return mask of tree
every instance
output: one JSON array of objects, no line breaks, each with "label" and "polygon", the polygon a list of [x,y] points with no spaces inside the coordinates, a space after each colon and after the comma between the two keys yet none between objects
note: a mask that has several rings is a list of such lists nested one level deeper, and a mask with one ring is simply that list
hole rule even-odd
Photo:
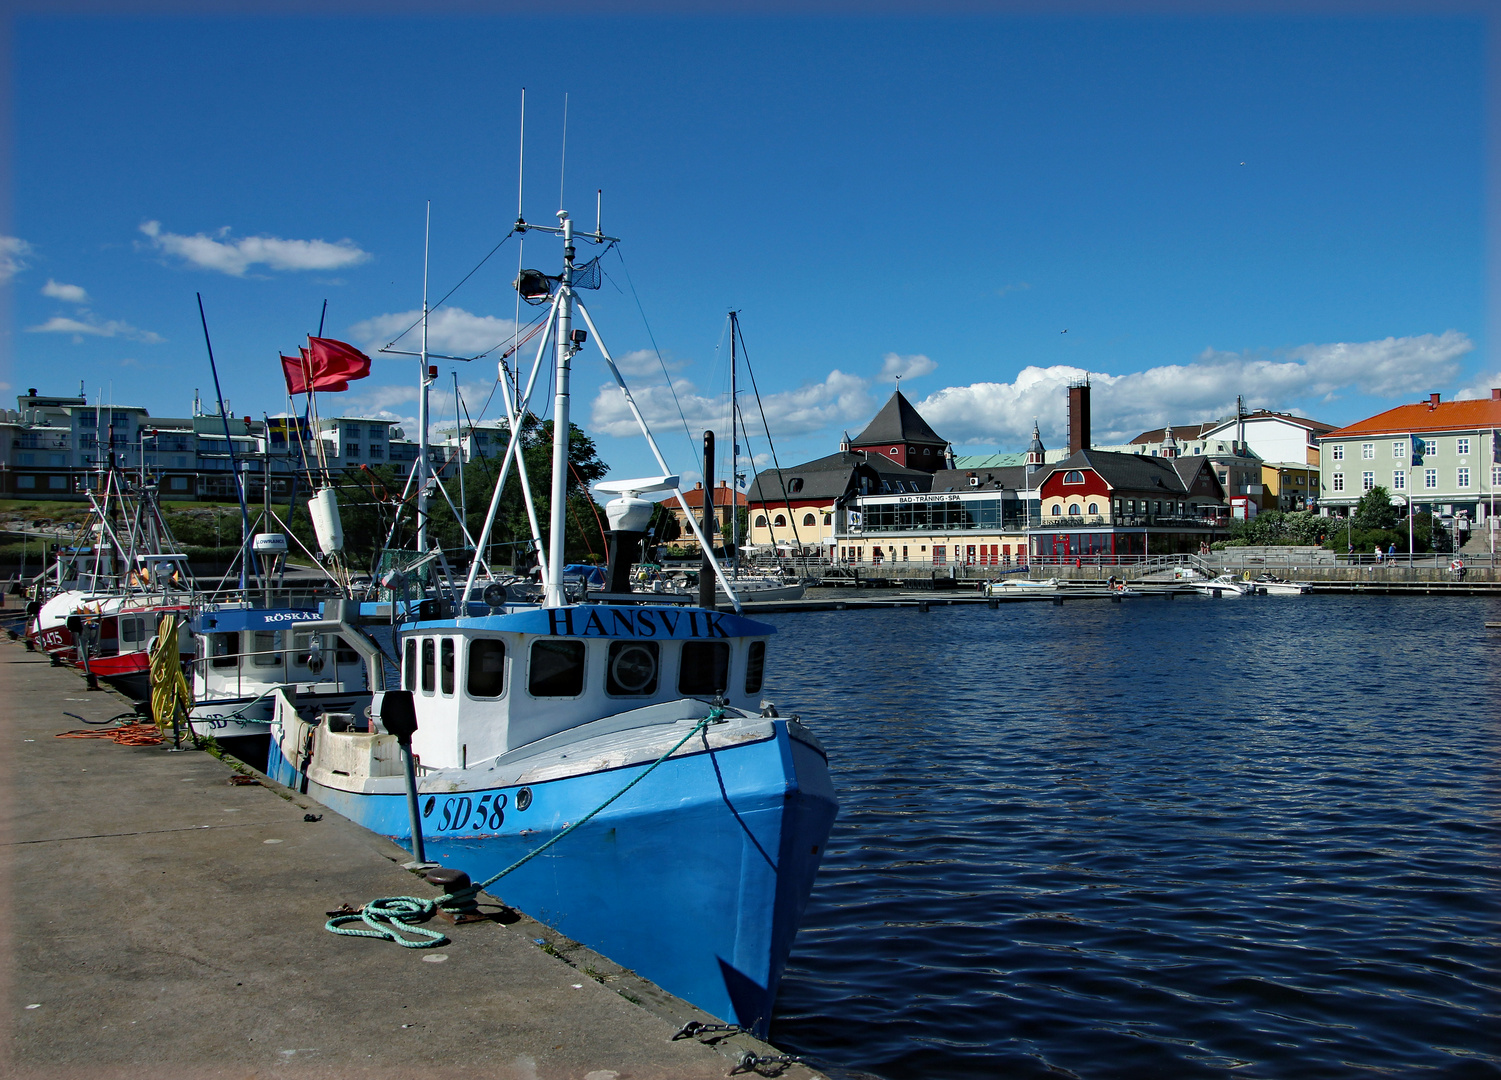
[{"label": "tree", "polygon": [[[591,553],[603,559],[605,551],[603,512],[589,493],[588,486],[608,474],[608,467],[598,456],[594,442],[579,428],[570,424],[569,443],[570,468],[566,483],[565,558],[574,562]],[[534,564],[532,533],[516,468],[513,462],[502,491],[487,548],[487,561],[493,566],[509,566],[524,570]],[[521,449],[544,547],[550,518],[552,459],[552,423],[529,414],[523,419]],[[464,481],[469,503],[466,525],[476,541],[483,527],[504,451],[494,457],[476,456],[464,467]],[[430,534],[447,549],[461,550],[465,542],[454,515],[440,494],[430,500]],[[457,483],[444,481],[449,494],[457,503]]]},{"label": "tree", "polygon": [[1353,513],[1353,527],[1362,530],[1382,530],[1395,528],[1399,516],[1397,508],[1392,505],[1390,493],[1383,487],[1379,485],[1373,487],[1362,496]]}]

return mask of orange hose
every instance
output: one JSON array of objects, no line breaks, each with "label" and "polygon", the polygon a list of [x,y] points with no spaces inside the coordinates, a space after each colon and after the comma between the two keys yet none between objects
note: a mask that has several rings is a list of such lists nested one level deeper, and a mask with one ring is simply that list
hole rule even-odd
[{"label": "orange hose", "polygon": [[163,740],[154,724],[125,724],[114,728],[88,729],[75,729],[55,734],[59,738],[91,738],[110,739],[121,745],[136,746],[145,746],[160,745]]}]

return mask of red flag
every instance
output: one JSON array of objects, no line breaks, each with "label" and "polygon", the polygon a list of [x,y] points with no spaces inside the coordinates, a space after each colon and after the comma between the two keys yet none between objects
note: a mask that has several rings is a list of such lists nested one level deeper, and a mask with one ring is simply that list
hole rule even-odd
[{"label": "red flag", "polygon": [[310,347],[301,349],[301,358],[282,356],[281,360],[289,393],[296,394],[317,390],[336,392],[348,390],[348,380],[368,376],[371,362],[369,358],[347,343],[325,338],[310,338]]},{"label": "red flag", "polygon": [[334,339],[309,337],[309,348],[313,367],[315,388],[323,389],[322,380],[345,381],[367,377],[370,372],[371,359],[349,344]]}]

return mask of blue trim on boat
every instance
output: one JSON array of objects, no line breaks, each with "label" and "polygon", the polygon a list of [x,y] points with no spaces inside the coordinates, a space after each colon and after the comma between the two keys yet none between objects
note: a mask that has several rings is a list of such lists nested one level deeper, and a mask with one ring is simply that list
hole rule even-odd
[{"label": "blue trim on boat", "polygon": [[[772,738],[673,757],[560,845],[490,887],[492,894],[714,1015],[765,1033],[779,982],[837,807],[824,759],[814,748],[790,736],[785,721],[772,720]],[[618,791],[647,763],[529,784],[531,798],[527,810],[516,810],[517,785],[420,794],[427,857],[482,881],[534,849]],[[324,787],[293,768],[272,739],[267,771],[276,781],[305,792],[365,827],[411,846],[405,793],[363,794]]]}]

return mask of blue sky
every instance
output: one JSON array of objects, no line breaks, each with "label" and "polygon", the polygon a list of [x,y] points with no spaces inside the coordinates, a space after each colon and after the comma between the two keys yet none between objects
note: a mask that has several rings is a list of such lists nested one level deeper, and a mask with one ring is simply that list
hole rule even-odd
[{"label": "blue sky", "polygon": [[[677,468],[692,476],[688,440],[652,345],[659,346],[693,437],[725,416],[724,313],[736,306],[783,463],[828,453],[870,418],[903,372],[902,390],[961,452],[1023,449],[1035,415],[1050,446],[1062,441],[1064,383],[1091,373],[1097,443],[1221,415],[1236,399],[1342,423],[1430,393],[1481,395],[1501,380],[1485,331],[1485,24],[1473,17],[657,17],[630,18],[21,18],[14,32],[13,216],[3,253],[13,295],[7,384],[62,393],[86,387],[162,415],[186,415],[195,386],[212,395],[193,293],[203,292],[226,395],[238,414],[279,411],[286,404],[275,357],[315,330],[326,297],[329,335],[377,348],[421,299],[424,201],[432,199],[432,296],[441,296],[505,235],[515,214],[519,96],[528,88],[526,217],[548,223],[558,206],[563,94],[570,94],[565,204],[587,229],[603,187],[605,230],[625,240],[589,304]],[[435,327],[434,349],[468,355],[502,340],[514,314],[515,239],[453,296]],[[594,358],[576,364],[575,414],[619,474],[654,472]],[[321,400],[324,411],[414,417],[416,360],[378,358],[373,378]],[[474,415],[495,385],[494,360],[442,365],[435,416],[452,415],[451,368]],[[557,246],[532,235],[525,263],[554,270]]]}]

